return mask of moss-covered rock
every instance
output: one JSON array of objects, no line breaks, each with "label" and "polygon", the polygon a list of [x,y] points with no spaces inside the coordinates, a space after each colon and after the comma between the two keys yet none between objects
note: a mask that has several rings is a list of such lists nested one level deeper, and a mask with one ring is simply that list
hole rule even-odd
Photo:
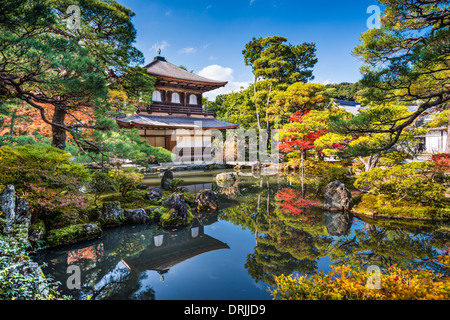
[{"label": "moss-covered rock", "polygon": [[207,189],[203,189],[198,192],[195,197],[194,202],[195,210],[200,211],[214,211],[218,210],[219,206],[219,203],[218,198],[216,192]]},{"label": "moss-covered rock", "polygon": [[159,208],[154,212],[160,215],[160,222],[161,226],[166,227],[174,227],[183,226],[187,225],[193,220],[194,216],[190,207],[186,201],[184,195],[181,193],[173,193],[167,200],[162,203],[163,207]]},{"label": "moss-covered rock", "polygon": [[120,225],[125,222],[126,219],[122,210],[120,202],[116,201],[112,201],[114,202],[107,202],[103,203],[103,209],[101,213],[100,218],[99,220],[103,228],[104,227],[111,227]]},{"label": "moss-covered rock", "polygon": [[80,224],[76,225],[70,226],[63,228],[50,230],[47,235],[46,240],[50,247],[56,246],[75,243],[80,241],[84,241],[93,239],[101,237],[103,233],[101,228],[95,224]]},{"label": "moss-covered rock", "polygon": [[37,220],[37,222],[31,225],[29,229],[29,239],[30,243],[34,246],[36,246],[39,242],[44,240],[46,235],[46,229],[45,224],[43,220]]}]

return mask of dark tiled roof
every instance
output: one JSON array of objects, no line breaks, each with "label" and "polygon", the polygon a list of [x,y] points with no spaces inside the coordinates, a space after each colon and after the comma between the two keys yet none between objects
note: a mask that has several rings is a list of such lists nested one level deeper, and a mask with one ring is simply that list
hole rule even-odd
[{"label": "dark tiled roof", "polygon": [[162,76],[177,79],[183,80],[190,81],[223,85],[228,83],[225,81],[221,81],[209,79],[187,71],[171,63],[167,62],[164,58],[160,57],[156,57],[153,61],[144,67],[147,69],[149,74],[157,76]]},{"label": "dark tiled roof", "polygon": [[116,119],[119,123],[141,125],[154,127],[169,128],[185,128],[192,129],[196,128],[211,129],[221,129],[234,128],[240,125],[236,124],[223,121],[213,118],[203,118],[181,117],[157,116],[137,114],[126,118]]},{"label": "dark tiled roof", "polygon": [[361,103],[352,101],[340,100],[336,100],[337,103],[344,106],[344,105],[347,106],[361,106]]}]

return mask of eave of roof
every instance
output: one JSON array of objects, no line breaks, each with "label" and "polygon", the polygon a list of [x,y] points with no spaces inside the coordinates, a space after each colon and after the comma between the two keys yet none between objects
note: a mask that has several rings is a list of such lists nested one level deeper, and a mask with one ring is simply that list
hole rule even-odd
[{"label": "eave of roof", "polygon": [[187,82],[202,84],[210,86],[220,87],[225,85],[229,82],[225,81],[220,81],[206,78],[196,74],[187,71],[167,61],[161,57],[157,57],[150,63],[143,67],[147,69],[147,70],[150,75],[161,78],[176,80],[181,80]]},{"label": "eave of roof", "polygon": [[126,118],[116,119],[117,122],[123,125],[138,126],[153,128],[178,129],[228,129],[237,128],[239,124],[230,123],[213,118],[201,118],[183,117],[161,116],[157,116],[137,114]]}]

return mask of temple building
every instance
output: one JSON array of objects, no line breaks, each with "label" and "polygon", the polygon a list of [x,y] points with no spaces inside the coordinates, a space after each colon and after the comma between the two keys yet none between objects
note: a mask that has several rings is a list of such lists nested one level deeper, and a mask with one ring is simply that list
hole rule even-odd
[{"label": "temple building", "polygon": [[[150,145],[164,148],[175,153],[175,147],[190,146],[192,150],[192,154],[180,154],[185,159],[193,159],[195,148],[203,150],[211,145],[212,137],[210,133],[212,129],[222,130],[236,128],[238,124],[226,122],[217,119],[214,113],[204,111],[202,105],[203,93],[225,86],[227,82],[209,79],[187,71],[169,62],[163,57],[157,56],[152,62],[145,66],[151,76],[156,77],[155,90],[152,97],[153,104],[138,109],[136,114],[125,118],[115,119],[121,128],[137,128],[141,137],[147,140]],[[199,131],[203,132],[202,138],[193,133]]]}]

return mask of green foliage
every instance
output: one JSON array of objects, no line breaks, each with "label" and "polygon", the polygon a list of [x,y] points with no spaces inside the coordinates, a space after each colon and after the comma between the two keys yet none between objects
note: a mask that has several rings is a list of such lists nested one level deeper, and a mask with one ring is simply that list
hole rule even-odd
[{"label": "green foliage", "polygon": [[350,83],[344,82],[337,84],[326,84],[326,95],[331,98],[339,100],[352,101],[357,101],[360,96],[362,95],[364,87],[362,86],[361,81],[354,83]]},{"label": "green foliage", "polygon": [[[31,261],[28,255],[30,247],[22,242],[18,242],[13,238],[0,235],[0,300],[29,299],[40,300],[45,299],[49,300],[65,298],[61,296],[59,292],[54,289],[58,283],[54,283],[49,279],[44,277],[39,266]],[[23,270],[33,268],[35,272],[28,274]]]},{"label": "green foliage", "polygon": [[374,214],[378,216],[395,217],[407,217],[421,219],[433,219],[437,220],[450,218],[450,214],[449,203],[445,204],[445,200],[442,201],[444,205],[439,206],[435,206],[423,204],[418,205],[402,199],[400,200],[394,200],[387,196],[380,194],[373,194],[367,193],[361,195],[359,201],[354,209],[358,212],[366,214]]},{"label": "green foliage", "polygon": [[115,180],[107,173],[99,171],[95,171],[91,176],[90,186],[91,190],[94,194],[94,203],[97,207],[97,201],[101,195],[106,193],[108,192],[117,191],[117,185],[115,184]]},{"label": "green foliage", "polygon": [[172,213],[172,209],[169,209],[162,207],[153,211],[155,213],[161,216],[160,217],[159,221],[162,227],[176,227],[189,225],[194,217],[194,216],[191,209],[189,207],[188,212],[188,216],[186,220],[179,219],[174,217]]},{"label": "green foliage", "polygon": [[[396,125],[385,129],[384,131],[393,135],[398,134],[431,107],[440,107],[446,105],[450,98],[450,83],[448,59],[450,52],[450,47],[447,40],[450,36],[450,30],[448,26],[448,15],[449,5],[448,1],[435,0],[425,1],[412,1],[382,0],[383,14],[381,18],[381,28],[372,28],[361,35],[361,44],[354,49],[353,54],[359,58],[366,64],[360,69],[363,75],[362,84],[368,89],[364,97],[373,101],[390,101],[410,103],[417,100],[419,104],[416,112],[400,119]],[[377,128],[367,128],[375,133]]]},{"label": "green foliage", "polygon": [[0,147],[6,145],[11,146],[30,145],[41,144],[45,145],[49,145],[51,144],[51,140],[39,134],[36,134],[32,136],[28,135],[6,135],[0,136]]},{"label": "green foliage", "polygon": [[[75,0],[35,0],[3,0],[1,6],[2,18],[0,22],[0,50],[3,54],[0,58],[0,66],[3,71],[0,83],[0,102],[9,102],[14,99],[22,101],[33,108],[38,109],[43,120],[52,125],[53,145],[63,149],[66,147],[66,134],[70,133],[71,137],[81,144],[80,149],[102,151],[82,128],[105,130],[103,117],[110,118],[124,112],[119,107],[126,101],[131,107],[125,111],[135,110],[135,106],[146,103],[150,103],[155,79],[149,75],[144,68],[136,66],[144,62],[143,54],[134,47],[136,31],[131,20],[135,12],[112,0]],[[72,14],[66,10],[73,4],[80,8],[80,21],[78,30],[72,30],[67,22]],[[80,110],[80,105],[84,108],[83,112],[90,116],[89,122],[84,120],[73,122],[73,118],[78,119],[72,112]],[[51,105],[55,106],[53,116]],[[22,79],[19,83],[12,79]],[[14,115],[14,109],[10,113]]]},{"label": "green foliage", "polygon": [[256,129],[257,127],[255,107],[254,103],[252,99],[253,93],[253,86],[242,90],[226,94],[218,95],[214,101],[206,101],[204,108],[209,111],[213,111],[217,113],[217,117],[218,119],[233,123],[239,123],[242,128],[249,129],[251,128]]},{"label": "green foliage", "polygon": [[433,206],[440,207],[448,205],[448,202],[444,195],[446,188],[433,180],[432,171],[434,164],[430,162],[414,162],[409,164],[397,165],[384,169],[376,168],[368,172],[364,172],[359,175],[355,182],[355,187],[365,189],[377,195],[383,195],[392,200],[403,200],[415,204],[421,204],[427,206]]},{"label": "green foliage", "polygon": [[411,154],[403,151],[391,151],[393,152],[386,153],[381,157],[379,161],[379,165],[382,166],[390,167],[396,165],[402,164],[406,160],[412,160],[413,158]]},{"label": "green foliage", "polygon": [[285,44],[287,38],[277,36],[262,38],[253,38],[250,42],[245,45],[245,49],[241,52],[244,56],[245,64],[251,66],[256,78],[261,77],[265,79],[277,79],[279,82],[291,84],[295,82],[307,82],[313,79],[312,71],[312,67],[317,63],[317,59],[315,55],[316,48],[314,43],[303,43],[299,45]]},{"label": "green foliage", "polygon": [[0,147],[0,180],[3,186],[10,184],[14,185],[18,194],[28,200],[31,208],[35,211],[48,210],[54,210],[70,212],[79,207],[83,207],[85,203],[80,190],[89,179],[89,172],[80,164],[74,163],[71,159],[71,153],[52,147],[43,145],[29,145],[13,147],[7,146]]},{"label": "green foliage", "polygon": [[140,165],[147,166],[150,156],[156,163],[168,162],[172,161],[172,153],[164,148],[151,146],[139,136],[137,129],[118,129],[117,124],[114,122],[109,124],[105,123],[105,126],[112,125],[112,130],[88,132],[86,138],[95,142],[97,148],[93,149],[88,146],[82,149],[77,146],[70,146],[69,149],[77,158],[77,162],[88,162],[93,161],[100,164],[104,167],[115,159],[129,159]]},{"label": "green foliage", "polygon": [[114,171],[109,172],[109,176],[114,179],[118,189],[121,193],[122,197],[126,197],[128,193],[136,189],[141,182],[143,178],[143,174],[136,172],[135,168],[121,168],[121,169]]},{"label": "green foliage", "polygon": [[98,237],[102,236],[102,228],[97,228],[94,232],[85,230],[82,223],[77,225],[73,225],[62,228],[50,230],[47,235],[46,240],[49,245],[53,247],[54,246],[64,245],[79,242],[77,241],[89,240]]}]

